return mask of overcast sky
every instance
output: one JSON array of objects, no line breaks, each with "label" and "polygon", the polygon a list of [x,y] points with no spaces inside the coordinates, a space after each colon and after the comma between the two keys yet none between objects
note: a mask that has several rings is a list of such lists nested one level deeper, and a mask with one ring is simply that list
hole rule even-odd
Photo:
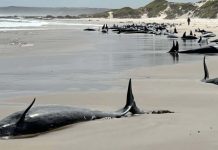
[{"label": "overcast sky", "polygon": [[[0,6],[25,6],[44,7],[86,7],[105,8],[118,8],[126,6],[134,7],[135,8],[143,6],[149,2],[153,1],[151,0],[0,0]],[[200,0],[171,0],[169,1],[178,2],[195,2]]]}]

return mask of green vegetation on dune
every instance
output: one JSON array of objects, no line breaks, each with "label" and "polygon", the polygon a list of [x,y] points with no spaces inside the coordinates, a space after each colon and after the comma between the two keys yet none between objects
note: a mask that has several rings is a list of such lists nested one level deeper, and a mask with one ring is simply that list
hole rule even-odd
[{"label": "green vegetation on dune", "polygon": [[196,5],[192,3],[179,3],[169,2],[166,0],[153,0],[152,2],[143,7],[137,8],[139,9],[134,9],[129,7],[125,7],[120,9],[113,9],[102,13],[98,13],[93,15],[89,15],[81,16],[82,17],[104,18],[106,18],[109,16],[109,12],[113,12],[113,17],[116,18],[141,18],[142,15],[146,13],[149,18],[155,17],[159,17],[163,13],[167,14],[166,15],[166,19],[174,19],[186,14],[201,18],[217,18],[218,10],[218,0],[210,0],[206,2],[203,6],[199,7]]},{"label": "green vegetation on dune", "polygon": [[133,9],[129,7],[123,7],[125,8],[117,9],[112,9],[112,10],[101,13],[98,13],[90,16],[88,17],[99,18],[107,18],[109,16],[109,12],[113,12],[114,19],[115,18],[140,18],[143,13],[143,12],[138,9]]},{"label": "green vegetation on dune", "polygon": [[193,11],[198,7],[196,6],[191,3],[170,3],[169,6],[170,9],[166,11],[166,19],[173,19],[177,17],[181,16],[188,13],[188,12]]},{"label": "green vegetation on dune", "polygon": [[[107,12],[98,13],[94,14],[90,16],[90,15],[86,17],[97,18],[107,18],[109,16],[108,12],[110,11],[105,11]],[[82,15],[81,17],[83,17]]]},{"label": "green vegetation on dune", "polygon": [[147,16],[150,17],[158,17],[162,11],[163,12],[168,6],[168,1],[164,0],[154,0],[154,1],[145,6],[145,7],[139,9],[145,9],[146,13],[147,11]]},{"label": "green vegetation on dune", "polygon": [[117,18],[140,18],[143,13],[138,9],[133,9],[129,7],[125,7],[120,9],[114,10],[112,10],[113,14],[114,17]]},{"label": "green vegetation on dune", "polygon": [[218,10],[218,0],[212,0],[205,3],[205,4],[195,11],[194,16],[202,18],[217,18]]}]

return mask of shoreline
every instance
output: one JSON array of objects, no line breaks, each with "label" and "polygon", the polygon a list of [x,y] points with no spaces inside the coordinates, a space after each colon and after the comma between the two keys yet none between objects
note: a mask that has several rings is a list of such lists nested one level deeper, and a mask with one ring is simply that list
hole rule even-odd
[{"label": "shoreline", "polygon": [[[67,39],[67,42],[59,43],[55,43],[56,38],[52,39],[52,43],[54,43],[54,45],[50,45],[42,42],[47,38],[52,38],[49,36],[43,37],[43,39],[36,42],[36,38],[40,37],[40,33],[41,34],[45,35],[45,33],[49,34],[53,34],[56,36],[60,35],[63,31],[65,35],[71,27],[65,26],[63,25],[59,26],[55,26],[51,25],[52,27],[50,28],[55,29],[56,27],[61,30],[59,30],[55,31],[55,32],[47,30],[45,31],[14,31],[6,33],[1,33],[2,35],[7,37],[8,38],[12,37],[15,33],[17,37],[11,39],[12,43],[15,39],[16,40],[27,45],[26,47],[22,47],[22,45],[16,45],[12,46],[8,43],[6,47],[1,47],[3,50],[2,49],[3,54],[6,57],[11,57],[10,60],[14,57],[18,57],[25,55],[27,58],[27,56],[36,55],[43,56],[45,52],[50,56],[52,56],[54,51],[56,56],[58,53],[66,55],[72,54],[73,56],[78,50],[79,52],[84,49],[87,51],[87,47],[95,47],[93,46],[95,45],[91,44],[93,41],[89,41],[89,45],[87,46],[87,45],[81,48],[80,44],[84,45],[82,40],[76,40],[76,46],[74,43],[74,49],[72,52],[71,47],[72,46],[69,39]],[[109,19],[95,18],[91,21],[89,21],[89,18],[84,19],[83,17],[83,19],[79,19],[77,20],[84,21],[85,21],[85,23],[95,22],[95,21],[102,24],[106,22],[112,23],[117,22],[117,23],[122,22],[129,22],[133,21],[134,23],[141,22],[152,22],[154,21],[160,23],[171,23],[175,22],[178,26],[178,30],[182,35],[183,31],[188,31],[188,30],[197,28],[199,24],[196,23],[200,22],[203,22],[200,26],[208,27],[208,30],[214,31],[215,34],[218,34],[218,28],[214,28],[216,26],[218,27],[218,21],[214,19],[212,19],[208,21],[208,19],[192,19],[192,23],[190,27],[187,24],[186,19],[182,19],[170,20],[158,18],[153,18],[131,19]],[[24,39],[20,38],[18,38],[24,36],[21,34],[26,34],[27,36],[28,37],[32,35],[38,35],[32,39],[27,39],[29,38],[24,37]],[[129,75],[126,73],[130,70],[124,70],[124,73],[122,73],[122,75],[124,74]],[[208,25],[208,22],[212,22],[217,22],[211,25]],[[20,52],[16,51],[18,47],[22,51]],[[123,82],[119,88],[120,89],[124,86]],[[58,52],[61,48],[62,50],[64,46],[64,50],[60,52]],[[8,51],[5,54],[4,54],[4,49]],[[71,22],[71,20],[67,20],[67,22]],[[45,29],[50,27],[48,27],[44,26]],[[3,38],[3,45],[5,41]],[[83,36],[79,37],[82,38]],[[76,32],[78,32],[77,29]],[[57,32],[58,31],[58,33],[54,33]]]},{"label": "shoreline", "polygon": [[[101,92],[105,93],[109,92],[115,92],[116,90],[123,91],[121,92],[125,91],[125,84],[128,80],[130,78],[137,80],[146,80],[151,78],[150,75],[149,75],[148,76],[146,71],[150,70],[148,74],[151,74],[152,72],[152,70],[156,70],[160,69],[163,70],[163,68],[167,68],[175,66],[181,66],[197,64],[202,64],[202,61],[200,60],[192,60],[194,61],[183,62],[172,64],[165,64],[154,66],[150,66],[138,67],[131,69],[124,70],[120,75],[120,76],[124,76],[124,78],[111,82],[116,82],[116,84],[120,83],[120,85],[118,86],[113,86],[105,90],[106,89],[94,89],[86,90],[85,93],[96,93]],[[1,103],[1,102],[5,102],[24,99],[26,100],[29,99],[36,97],[42,97],[60,95],[68,95],[72,93],[81,94],[85,91],[79,90],[67,90],[65,91],[46,92],[42,93],[36,94],[28,94],[24,96],[13,96],[7,97],[0,99],[0,105]],[[218,57],[218,56],[214,55],[216,56],[211,56],[214,57]],[[202,59],[203,61],[203,56],[205,55],[202,55]],[[209,58],[212,59],[216,59],[214,58]]]}]

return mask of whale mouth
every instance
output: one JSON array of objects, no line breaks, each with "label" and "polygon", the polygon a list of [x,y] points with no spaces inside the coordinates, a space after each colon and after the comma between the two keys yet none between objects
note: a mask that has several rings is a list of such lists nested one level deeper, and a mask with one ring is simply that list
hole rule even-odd
[{"label": "whale mouth", "polygon": [[37,134],[30,134],[26,135],[12,136],[6,136],[0,137],[0,140],[6,140],[15,139],[19,139],[30,138],[35,137],[39,135],[39,133]]},{"label": "whale mouth", "polygon": [[10,136],[2,136],[4,137],[0,137],[1,140],[6,140],[11,139]]},{"label": "whale mouth", "polygon": [[10,136],[4,136],[0,137],[0,140],[6,140],[15,139],[19,139],[30,138],[38,136],[40,133],[35,133],[37,134],[30,134],[24,135]]}]

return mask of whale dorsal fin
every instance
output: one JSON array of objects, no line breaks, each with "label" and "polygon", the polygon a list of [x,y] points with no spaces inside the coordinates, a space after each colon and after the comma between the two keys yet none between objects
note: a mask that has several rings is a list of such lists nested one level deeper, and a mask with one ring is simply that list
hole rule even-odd
[{"label": "whale dorsal fin", "polygon": [[115,111],[119,113],[119,115],[117,116],[121,117],[128,113],[129,112],[131,112],[133,114],[144,114],[144,111],[140,110],[136,105],[133,94],[132,90],[132,86],[131,79],[129,81],[127,95],[126,106],[125,104],[124,108],[120,109],[117,111]]},{"label": "whale dorsal fin", "polygon": [[206,56],[204,56],[204,62],[203,60],[204,70],[204,80],[209,79],[209,74],[208,70],[205,59],[206,59]]},{"label": "whale dorsal fin", "polygon": [[186,33],[185,31],[182,37],[185,38],[186,37]]},{"label": "whale dorsal fin", "polygon": [[202,39],[202,36],[200,36],[200,40],[199,38],[198,43],[201,43]]},{"label": "whale dorsal fin", "polygon": [[178,41],[176,41],[175,52],[178,53],[179,51],[179,45]]},{"label": "whale dorsal fin", "polygon": [[124,107],[132,106],[134,98],[133,94],[132,93],[132,88],[131,79],[129,79],[128,90],[127,91],[127,95],[126,106]]},{"label": "whale dorsal fin", "polygon": [[168,52],[171,53],[175,52],[175,41],[173,39],[173,45],[170,51]]},{"label": "whale dorsal fin", "polygon": [[131,109],[128,111],[131,112],[133,114],[142,114],[145,112],[141,110],[137,107],[137,106],[135,102],[132,90],[132,83],[130,78],[129,82],[127,94],[127,99],[126,106],[123,108],[129,107],[127,106],[131,106]]},{"label": "whale dorsal fin", "polygon": [[21,116],[17,123],[18,124],[22,123],[24,120],[27,113],[33,105],[35,102],[36,98],[34,98],[34,100],[32,102],[26,109]]}]

